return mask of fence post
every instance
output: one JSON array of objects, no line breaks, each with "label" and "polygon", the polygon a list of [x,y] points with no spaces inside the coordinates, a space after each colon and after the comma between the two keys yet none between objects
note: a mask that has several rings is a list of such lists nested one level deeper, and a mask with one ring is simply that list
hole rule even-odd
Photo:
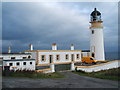
[{"label": "fence post", "polygon": [[52,64],[50,66],[52,72],[55,72],[55,66],[56,65]]},{"label": "fence post", "polygon": [[71,70],[75,70],[75,67],[73,61],[71,64]]}]

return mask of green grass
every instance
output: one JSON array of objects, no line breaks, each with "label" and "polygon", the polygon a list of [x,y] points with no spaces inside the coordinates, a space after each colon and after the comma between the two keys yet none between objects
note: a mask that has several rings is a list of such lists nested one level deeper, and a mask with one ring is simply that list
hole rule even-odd
[{"label": "green grass", "polygon": [[78,71],[74,71],[72,72],[80,75],[92,77],[96,78],[105,79],[111,80],[120,81],[120,76],[119,78],[120,74],[120,68],[113,68],[115,69],[103,70],[98,72],[94,72],[88,73],[80,70]]},{"label": "green grass", "polygon": [[64,75],[61,74],[57,72],[51,73],[46,73],[45,75],[45,73],[31,72],[24,72],[26,71],[22,72],[14,72],[13,71],[9,72],[5,73],[7,72],[3,72],[3,77],[19,77],[23,78],[21,77],[28,78],[34,78],[38,79],[39,78],[41,79],[48,78],[46,79],[50,78],[54,79],[55,78],[64,78]]}]

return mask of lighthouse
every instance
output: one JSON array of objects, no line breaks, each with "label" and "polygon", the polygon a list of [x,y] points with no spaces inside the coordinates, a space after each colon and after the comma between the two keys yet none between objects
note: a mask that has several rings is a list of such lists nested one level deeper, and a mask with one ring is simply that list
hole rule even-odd
[{"label": "lighthouse", "polygon": [[94,10],[90,15],[91,18],[90,23],[91,24],[90,27],[90,50],[91,56],[95,58],[97,60],[105,60],[104,45],[103,29],[103,24],[102,26],[103,21],[101,19],[101,13],[98,11],[97,10],[95,7]]}]

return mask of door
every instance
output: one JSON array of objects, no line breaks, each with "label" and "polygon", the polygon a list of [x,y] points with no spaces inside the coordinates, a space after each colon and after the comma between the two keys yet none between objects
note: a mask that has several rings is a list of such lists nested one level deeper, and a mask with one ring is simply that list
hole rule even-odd
[{"label": "door", "polygon": [[51,64],[53,62],[52,58],[53,60],[53,56],[51,55],[49,55],[49,60]]},{"label": "door", "polygon": [[92,57],[95,57],[95,55],[96,54],[92,53]]},{"label": "door", "polygon": [[10,66],[4,66],[4,71],[9,71],[10,70]]},{"label": "door", "polygon": [[72,54],[71,57],[71,61],[74,61],[74,54]]}]

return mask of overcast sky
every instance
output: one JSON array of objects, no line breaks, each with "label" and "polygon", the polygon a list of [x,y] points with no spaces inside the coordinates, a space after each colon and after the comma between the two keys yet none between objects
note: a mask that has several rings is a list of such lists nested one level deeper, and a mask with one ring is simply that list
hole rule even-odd
[{"label": "overcast sky", "polygon": [[116,3],[110,2],[112,3],[104,3],[106,2],[101,3],[95,2],[97,3],[85,2],[84,3],[80,2],[72,3],[74,2],[54,3],[38,3],[30,2],[32,3],[26,2],[18,2],[14,3],[10,2],[3,2],[2,7],[2,37],[3,43],[2,41],[3,47],[3,52],[7,52],[8,46],[10,45],[12,49],[12,52],[23,52],[23,51],[28,49],[28,44],[31,44],[30,43],[34,45],[34,49],[44,50],[49,49],[51,49],[51,44],[53,43],[57,43],[58,47],[58,49],[70,49],[70,44],[74,44],[75,45],[75,49],[85,50],[89,50],[90,32],[89,28],[90,24],[89,22],[90,20],[90,13],[94,10],[95,6],[102,14],[102,17],[104,28],[105,50],[106,52],[110,52],[114,51],[116,52],[118,48],[117,49],[118,42],[117,44],[118,38],[118,5],[116,1]]}]

